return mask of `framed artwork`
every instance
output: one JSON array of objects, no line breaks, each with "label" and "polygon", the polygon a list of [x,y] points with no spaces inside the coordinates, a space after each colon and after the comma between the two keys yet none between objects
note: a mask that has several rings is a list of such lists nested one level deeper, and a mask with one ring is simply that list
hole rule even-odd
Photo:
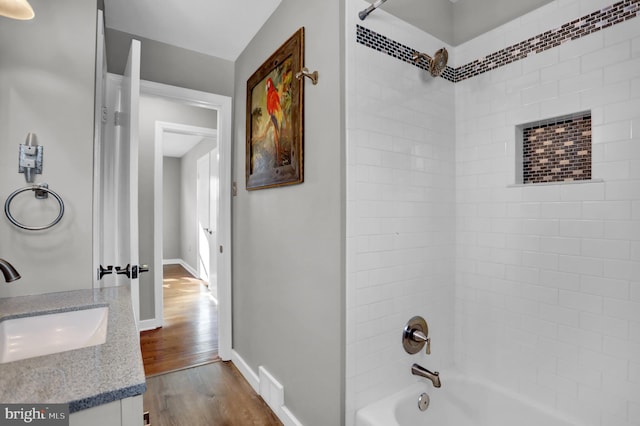
[{"label": "framed artwork", "polygon": [[303,68],[304,46],[304,28],[301,28],[292,36],[257,69],[247,82],[246,151],[246,189],[253,190],[303,183],[303,80],[295,76]]}]

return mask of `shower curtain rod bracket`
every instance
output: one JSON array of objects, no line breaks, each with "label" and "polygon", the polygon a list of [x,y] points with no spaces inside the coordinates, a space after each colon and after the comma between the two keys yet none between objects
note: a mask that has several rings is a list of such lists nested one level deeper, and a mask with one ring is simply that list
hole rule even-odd
[{"label": "shower curtain rod bracket", "polygon": [[372,4],[364,10],[360,11],[358,15],[359,16],[360,20],[364,21],[370,13],[382,5],[386,0],[377,0],[376,2]]}]

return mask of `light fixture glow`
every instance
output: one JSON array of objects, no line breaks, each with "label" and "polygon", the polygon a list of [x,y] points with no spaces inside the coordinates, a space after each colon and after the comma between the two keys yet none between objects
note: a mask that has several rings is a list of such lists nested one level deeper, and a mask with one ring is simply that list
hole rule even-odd
[{"label": "light fixture glow", "polygon": [[0,15],[8,17],[13,19],[24,20],[29,20],[33,18],[35,14],[31,6],[27,0],[0,0]]}]

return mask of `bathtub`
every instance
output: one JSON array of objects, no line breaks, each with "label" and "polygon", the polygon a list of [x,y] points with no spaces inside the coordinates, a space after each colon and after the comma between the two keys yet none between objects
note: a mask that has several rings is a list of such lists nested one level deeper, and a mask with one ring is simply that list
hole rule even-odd
[{"label": "bathtub", "polygon": [[[510,394],[506,390],[494,385],[488,385],[476,380],[467,378],[460,375],[450,376],[445,373],[441,374],[442,388],[434,388],[430,381],[420,381],[395,394],[360,409],[356,412],[356,426],[515,426],[577,426],[578,424],[534,404]],[[418,399],[424,391],[430,396],[430,405],[426,411],[420,411],[418,407]]]}]

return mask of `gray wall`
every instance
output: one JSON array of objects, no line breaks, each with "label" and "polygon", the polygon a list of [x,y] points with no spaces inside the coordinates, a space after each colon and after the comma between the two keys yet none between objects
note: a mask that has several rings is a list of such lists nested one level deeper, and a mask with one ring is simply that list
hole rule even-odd
[{"label": "gray wall", "polygon": [[[0,297],[92,288],[92,194],[94,85],[96,23],[96,0],[31,0],[36,16],[32,21],[22,21],[0,18],[0,200],[2,206],[11,192],[26,185],[23,175],[17,173],[18,144],[24,143],[27,132],[35,132],[44,148],[44,171],[36,179],[37,184],[45,182],[65,200],[66,212],[60,224],[48,231],[28,232],[15,228],[3,215],[0,219],[0,257],[10,261],[22,275],[22,279],[7,286],[0,279]],[[31,194],[22,194],[13,205],[13,213],[25,222],[42,224],[50,222],[58,212],[54,200],[36,201]]]},{"label": "gray wall", "polygon": [[163,259],[180,259],[181,230],[181,159],[176,157],[163,157]]},{"label": "gray wall", "polygon": [[[342,118],[343,47],[342,6],[340,1],[284,0],[236,61],[235,74],[236,81],[234,121],[234,179],[238,184],[238,196],[233,199],[233,347],[255,372],[262,364],[284,387],[286,405],[301,422],[308,426],[340,425],[343,421],[344,295],[343,275],[344,243],[344,134]],[[305,27],[305,63],[311,71],[319,70],[318,86],[305,82],[305,131],[304,151],[305,183],[298,185],[247,192],[245,188],[245,153],[246,81],[262,62],[301,26]]]},{"label": "gray wall", "polygon": [[112,29],[107,27],[106,34],[108,72],[122,75],[125,67],[131,39],[134,38],[141,41],[141,78],[145,80],[228,96],[233,96],[234,74],[234,66],[233,62],[148,39]]},{"label": "gray wall", "polygon": [[144,219],[139,221],[139,256],[141,264],[149,264],[150,272],[140,275],[140,316],[142,320],[152,318],[154,314],[154,272],[153,251],[156,243],[154,233],[154,190],[155,122],[160,121],[177,123],[201,127],[217,128],[217,114],[215,110],[191,106],[184,104],[150,96],[140,96],[139,155],[139,217]]}]

